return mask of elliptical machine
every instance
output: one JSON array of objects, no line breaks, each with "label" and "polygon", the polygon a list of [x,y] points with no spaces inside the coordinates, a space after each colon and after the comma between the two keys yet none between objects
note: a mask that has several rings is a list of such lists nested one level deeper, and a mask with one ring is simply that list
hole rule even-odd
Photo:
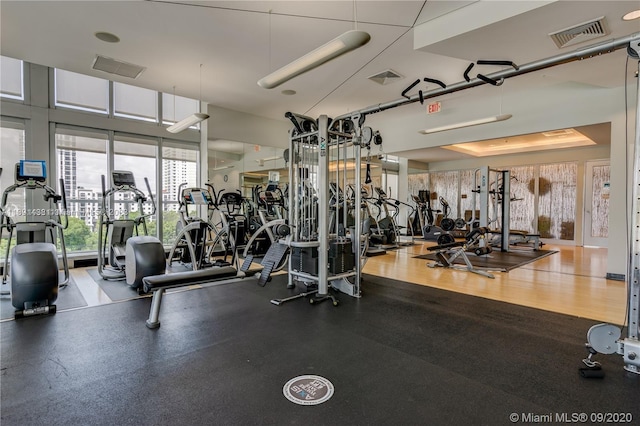
[{"label": "elliptical machine", "polygon": [[[431,192],[428,190],[421,190],[419,193],[419,198],[425,205],[424,211],[426,215],[425,221],[426,223],[422,229],[423,239],[427,241],[438,241],[439,238],[446,233],[440,226],[435,225],[435,220],[434,213],[439,214],[443,210],[434,210],[431,205]],[[444,200],[441,196],[440,200]]]},{"label": "elliptical machine", "polygon": [[[147,200],[145,194],[136,187],[135,178],[130,171],[114,170],[111,174],[112,187],[106,190],[105,176],[102,174],[102,199],[98,223],[98,272],[104,280],[121,280],[126,279],[126,283],[135,289],[141,290],[143,276],[163,274],[166,268],[166,262],[162,243],[156,238],[148,235],[147,218],[155,214],[156,207],[148,179],[144,177],[152,207],[151,212],[145,215],[143,205]],[[122,203],[121,199],[110,201],[111,197],[122,192],[124,200],[131,200],[137,203],[138,215],[134,220],[127,218],[129,212],[125,209],[119,212],[111,206]],[[105,259],[108,255],[108,265],[105,265]],[[116,219],[116,216],[125,216],[121,219]]]},{"label": "elliptical machine", "polygon": [[[209,185],[205,188],[193,187],[187,188],[185,183],[181,183],[178,188],[179,211],[180,217],[176,225],[177,234],[168,257],[169,266],[177,260],[184,265],[190,264],[193,271],[212,266],[210,259],[215,250],[212,237],[218,235],[212,223],[214,212],[217,208],[215,200],[215,190]],[[200,205],[206,207],[206,217],[197,216]],[[195,207],[194,212],[193,217],[190,213],[190,207]]]},{"label": "elliptical machine", "polygon": [[[69,280],[69,270],[63,231],[68,225],[64,187],[64,181],[60,179],[61,194],[57,194],[54,189],[46,185],[46,161],[21,160],[15,167],[15,183],[7,188],[3,193],[0,209],[0,233],[8,232],[8,242],[5,254],[2,286],[6,285],[10,266],[11,296],[12,305],[16,310],[14,315],[16,319],[27,316],[54,314],[59,290],[67,285]],[[50,206],[45,209],[33,209],[24,213],[25,216],[37,215],[49,218],[38,221],[15,222],[7,210],[8,195],[20,188],[31,190],[42,190],[44,199]],[[63,266],[63,279],[59,278],[57,242],[59,243]],[[15,247],[11,248],[14,231],[16,239]]]}]

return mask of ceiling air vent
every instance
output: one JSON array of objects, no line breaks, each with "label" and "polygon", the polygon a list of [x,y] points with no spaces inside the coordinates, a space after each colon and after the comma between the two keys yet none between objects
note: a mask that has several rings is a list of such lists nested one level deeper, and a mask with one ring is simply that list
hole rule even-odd
[{"label": "ceiling air vent", "polygon": [[404,78],[405,77],[390,69],[384,71],[373,75],[367,78],[379,84],[384,85],[389,84],[397,80]]},{"label": "ceiling air vent", "polygon": [[121,76],[136,79],[145,69],[145,67],[120,61],[110,58],[98,55],[97,55],[92,66],[93,69]]},{"label": "ceiling air vent", "polygon": [[605,17],[603,16],[593,20],[549,34],[552,39],[559,48],[577,44],[595,39],[609,34],[609,32]]}]

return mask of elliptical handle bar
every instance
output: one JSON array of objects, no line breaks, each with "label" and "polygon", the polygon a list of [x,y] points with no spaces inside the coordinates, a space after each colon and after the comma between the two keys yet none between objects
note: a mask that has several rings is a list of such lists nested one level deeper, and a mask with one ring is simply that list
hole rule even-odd
[{"label": "elliptical handle bar", "polygon": [[204,184],[205,185],[209,193],[210,193],[211,199],[213,203],[215,208],[217,208],[218,202],[215,188],[208,182]]},{"label": "elliptical handle bar", "polygon": [[103,198],[107,196],[106,189],[106,180],[105,175],[101,175],[101,176],[102,194]]},{"label": "elliptical handle bar", "polygon": [[68,227],[68,219],[67,206],[67,202],[66,193],[64,187],[64,179],[60,178],[59,181],[61,190],[62,200],[63,214],[65,221],[63,228],[63,229],[67,229]]},{"label": "elliptical handle bar", "polygon": [[189,184],[186,182],[182,182],[178,187],[177,192],[177,196],[179,204],[180,205],[185,205],[183,195],[183,188],[187,186]]},{"label": "elliptical handle bar", "polygon": [[[66,194],[64,190],[64,180],[61,178],[59,182],[61,190],[61,195],[56,194],[55,190],[51,187],[47,185],[39,184],[33,189],[38,188],[43,189],[45,192],[44,197],[45,201],[50,201],[52,198],[56,207],[56,212],[55,216],[57,216],[58,220],[51,218],[45,222],[50,225],[58,228],[65,229],[68,227],[68,216],[66,210],[67,207]],[[61,215],[60,212],[60,203],[62,200],[62,211],[65,212]],[[61,216],[65,216],[64,224],[61,223]]]},{"label": "elliptical handle bar", "polygon": [[156,212],[156,205],[150,186],[147,176],[144,179],[146,186],[148,190],[150,201],[151,199],[152,210],[150,214],[146,216],[153,216]]}]

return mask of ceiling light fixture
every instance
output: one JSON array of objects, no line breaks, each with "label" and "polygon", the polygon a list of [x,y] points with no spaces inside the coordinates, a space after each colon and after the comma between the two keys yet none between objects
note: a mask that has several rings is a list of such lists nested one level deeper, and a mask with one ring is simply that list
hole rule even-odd
[{"label": "ceiling light fixture", "polygon": [[[178,133],[189,128],[190,127],[207,119],[210,117],[208,114],[202,113],[195,113],[166,128],[169,133]],[[202,64],[200,64],[200,74],[199,93],[199,97],[198,101],[201,102],[201,97],[202,89],[201,91],[202,74]],[[174,115],[175,113],[175,87],[174,89]]]},{"label": "ceiling light fixture", "polygon": [[629,12],[622,17],[622,18],[624,21],[628,21],[638,19],[640,18],[640,9]]},{"label": "ceiling light fixture", "polygon": [[429,134],[444,131],[473,126],[495,122],[508,120],[513,116],[510,114],[503,114],[484,118],[458,123],[427,129],[420,130],[419,133],[424,134]]},{"label": "ceiling light fixture", "polygon": [[234,165],[228,165],[224,166],[220,166],[212,168],[211,170],[216,171],[224,170],[234,168]]},{"label": "ceiling light fixture", "polygon": [[367,32],[355,30],[351,30],[344,33],[338,37],[310,52],[258,81],[259,86],[266,89],[272,89],[297,76],[313,69],[327,62],[353,50],[364,45],[369,42],[370,36]]},{"label": "ceiling light fixture", "polygon": [[265,162],[270,161],[274,161],[279,160],[283,158],[282,156],[271,156],[273,157],[268,157],[254,160],[260,165],[258,166],[264,166]]},{"label": "ceiling light fixture", "polygon": [[202,113],[195,113],[178,122],[168,127],[167,126],[167,131],[173,133],[178,133],[192,126],[209,118],[209,115]]},{"label": "ceiling light fixture", "polygon": [[487,140],[442,146],[442,148],[453,151],[462,153],[476,157],[481,157],[528,152],[583,147],[596,145],[596,143],[588,137],[574,129],[564,129],[553,131],[526,135],[512,136],[507,139],[503,138]]}]

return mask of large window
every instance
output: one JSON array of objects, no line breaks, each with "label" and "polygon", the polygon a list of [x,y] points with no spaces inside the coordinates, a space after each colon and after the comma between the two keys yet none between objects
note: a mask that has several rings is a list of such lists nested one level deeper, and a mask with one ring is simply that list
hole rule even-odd
[{"label": "large window", "polygon": [[[112,219],[135,218],[142,214],[147,215],[147,234],[161,237],[164,244],[171,244],[175,240],[178,217],[177,191],[181,182],[196,187],[198,179],[199,145],[171,141],[164,142],[161,161],[158,157],[158,140],[154,138],[119,133],[115,133],[111,143],[108,133],[96,130],[71,128],[60,126],[56,129],[56,158],[58,175],[65,179],[65,189],[68,199],[70,219],[70,228],[64,235],[68,237],[68,251],[96,250],[99,212],[102,200],[102,184],[101,175],[105,176],[106,189],[112,186],[108,165],[109,151],[113,152],[113,170],[125,170],[133,173],[137,188],[143,192],[147,198],[140,213],[137,203],[129,192],[116,193],[109,214]],[[157,212],[162,212],[164,226],[160,229],[149,192],[150,187]],[[161,194],[156,194],[158,167],[162,168]],[[148,189],[145,179],[150,183]]]},{"label": "large window", "polygon": [[188,186],[196,186],[198,179],[199,148],[195,144],[193,147],[182,145],[176,143],[166,142],[162,152],[162,176],[163,226],[163,243],[168,244],[172,244],[176,236],[176,226],[179,218],[178,209],[178,189],[180,185],[184,183]]},{"label": "large window", "polygon": [[58,127],[55,134],[56,146],[56,163],[58,178],[63,178],[67,199],[69,219],[69,228],[64,232],[68,251],[97,250],[97,223],[102,194],[101,175],[107,176],[107,157],[108,135],[103,132],[81,129]]},{"label": "large window", "polygon": [[199,112],[199,104],[198,100],[187,98],[166,93],[162,93],[163,115],[163,124],[171,125],[183,119],[196,112]]},{"label": "large window", "polygon": [[[50,185],[58,186],[58,178],[64,179],[63,189],[68,199],[69,228],[65,232],[69,252],[96,251],[99,212],[102,201],[102,175],[108,188],[111,184],[110,172],[114,169],[132,170],[139,188],[147,196],[149,191],[144,181],[147,177],[155,200],[157,213],[149,217],[149,234],[159,236],[166,243],[172,243],[175,238],[175,228],[178,216],[177,190],[180,182],[195,186],[199,184],[199,145],[193,132],[183,141],[174,140],[164,141],[157,137],[119,133],[106,122],[107,129],[78,127],[65,123],[52,123],[55,151],[48,165]],[[162,125],[172,124],[199,110],[199,101],[99,78],[59,69],[51,69],[49,82],[52,86],[50,104],[56,107],[121,119],[134,119]],[[15,163],[25,156],[25,131],[23,122],[3,117],[1,125],[0,166],[4,172],[0,177],[2,189],[12,185]],[[24,101],[29,92],[24,86],[28,79],[22,61],[0,56],[0,97]],[[139,213],[137,203],[124,197],[115,201],[113,209],[113,218],[151,213],[152,207],[150,198]],[[8,199],[16,212],[26,211],[31,199],[17,192]],[[47,141],[40,138],[33,142],[33,152],[42,152],[40,144]],[[87,114],[82,114],[88,125],[104,122],[94,120]],[[158,225],[163,217],[166,223],[165,227],[159,229]],[[32,151],[27,140],[26,152]],[[75,111],[69,111],[68,116],[74,116]]]},{"label": "large window", "polygon": [[109,113],[109,81],[102,79],[59,69],[55,69],[55,98],[54,102],[56,107],[63,107],[105,114]]},{"label": "large window", "polygon": [[152,122],[158,122],[157,112],[158,110],[158,92],[151,90],[120,83],[114,82],[114,115],[120,117],[135,119]]},{"label": "large window", "polygon": [[[143,212],[138,211],[138,203],[131,199],[132,193],[121,192],[116,194],[114,207],[116,216],[121,217],[135,218],[141,215],[147,215],[148,235],[157,235],[154,207],[148,193],[148,189],[145,180],[146,178],[153,193],[156,186],[156,165],[157,151],[156,140],[124,135],[116,134],[114,142],[114,170],[125,170],[134,173],[136,187],[148,197],[147,201],[143,204]],[[139,233],[143,234],[143,229],[139,229]],[[154,202],[157,197],[153,194]]]},{"label": "large window", "polygon": [[23,61],[3,56],[0,56],[0,96],[5,98],[21,100],[24,100],[24,85],[23,78],[24,74],[23,69]]},{"label": "large window", "polygon": [[[0,122],[0,166],[2,170],[0,177],[0,187],[2,191],[14,183],[15,165],[19,160],[24,159],[25,151],[25,133],[23,123],[3,119]],[[5,207],[5,211],[14,221],[24,221],[26,204],[25,201],[25,190],[23,189],[9,193]],[[0,255],[4,257],[8,236],[5,232],[0,238]]]}]

